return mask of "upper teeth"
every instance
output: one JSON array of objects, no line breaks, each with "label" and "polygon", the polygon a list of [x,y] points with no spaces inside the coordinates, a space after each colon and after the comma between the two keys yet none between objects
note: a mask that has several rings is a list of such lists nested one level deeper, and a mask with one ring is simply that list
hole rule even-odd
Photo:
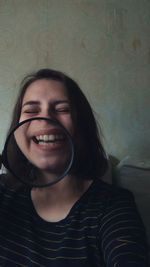
[{"label": "upper teeth", "polygon": [[53,135],[55,134],[52,134],[48,135],[42,135],[36,136],[36,139],[39,141],[47,141],[62,140],[63,139],[63,135],[59,134]]}]

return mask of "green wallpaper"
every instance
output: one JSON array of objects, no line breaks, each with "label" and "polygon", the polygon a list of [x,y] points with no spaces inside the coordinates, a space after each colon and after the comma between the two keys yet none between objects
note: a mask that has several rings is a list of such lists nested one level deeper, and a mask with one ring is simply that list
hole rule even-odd
[{"label": "green wallpaper", "polygon": [[16,97],[20,81],[24,75],[34,70],[45,67],[55,68],[65,72],[74,78],[80,85],[82,89],[87,96],[96,113],[96,117],[101,125],[104,137],[104,142],[107,152],[120,159],[128,155],[133,155],[145,157],[150,157],[150,107],[149,103],[150,99],[150,0],[93,0],[0,0],[0,115],[0,148],[2,151],[5,134],[11,117],[12,107]]}]

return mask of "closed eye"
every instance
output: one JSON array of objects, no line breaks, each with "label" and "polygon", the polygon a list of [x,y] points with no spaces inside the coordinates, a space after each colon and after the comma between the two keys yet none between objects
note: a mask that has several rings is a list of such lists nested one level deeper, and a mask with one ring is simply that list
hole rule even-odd
[{"label": "closed eye", "polygon": [[68,102],[66,103],[55,103],[54,107],[53,107],[55,112],[58,113],[70,113],[71,109],[70,110],[70,106]]},{"label": "closed eye", "polygon": [[58,113],[70,113],[70,108],[69,107],[67,108],[59,108],[57,109],[56,107],[55,112]]},{"label": "closed eye", "polygon": [[32,110],[26,110],[24,111],[23,112],[23,113],[32,114],[36,114],[40,111]]}]

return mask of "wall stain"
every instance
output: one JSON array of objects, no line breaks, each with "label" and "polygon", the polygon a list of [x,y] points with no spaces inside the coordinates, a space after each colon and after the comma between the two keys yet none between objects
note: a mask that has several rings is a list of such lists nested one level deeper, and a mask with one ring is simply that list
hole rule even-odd
[{"label": "wall stain", "polygon": [[81,42],[81,46],[85,51],[87,48],[85,42],[82,40]]},{"label": "wall stain", "polygon": [[106,18],[107,24],[107,30],[110,35],[111,33],[119,36],[123,34],[125,34],[127,26],[127,10],[123,8],[119,8],[112,5],[108,5],[107,8]]},{"label": "wall stain", "polygon": [[141,47],[141,42],[140,38],[134,38],[132,42],[132,46],[135,52],[137,52]]},{"label": "wall stain", "polygon": [[84,2],[80,1],[82,2],[78,1],[80,2],[75,4],[77,4],[79,9],[86,15],[88,16],[91,15],[93,16],[95,13],[97,9],[97,5],[96,3],[88,2]]}]

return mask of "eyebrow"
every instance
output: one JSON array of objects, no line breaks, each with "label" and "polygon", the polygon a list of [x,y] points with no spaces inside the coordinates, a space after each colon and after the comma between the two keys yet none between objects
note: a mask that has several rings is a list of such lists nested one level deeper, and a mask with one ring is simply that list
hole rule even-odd
[{"label": "eyebrow", "polygon": [[[27,105],[40,105],[40,101],[31,101],[33,100],[25,102],[22,106],[23,107]],[[69,101],[67,100],[55,100],[57,101],[53,101],[52,104],[57,105],[58,104],[69,103]]]}]

